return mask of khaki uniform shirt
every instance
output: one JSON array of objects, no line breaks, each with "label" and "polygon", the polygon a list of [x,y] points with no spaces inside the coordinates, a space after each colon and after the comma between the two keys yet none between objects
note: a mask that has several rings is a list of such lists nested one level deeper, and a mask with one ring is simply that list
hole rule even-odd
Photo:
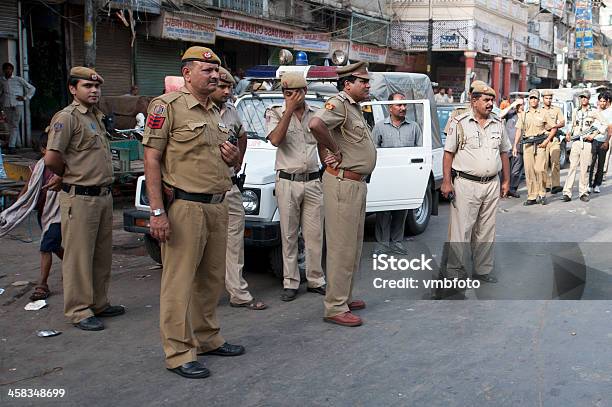
[{"label": "khaki uniform shirt", "polygon": [[359,104],[342,90],[339,94],[329,99],[324,108],[317,111],[315,116],[320,118],[327,127],[342,153],[342,161],[338,167],[364,175],[370,175],[375,168],[377,154],[370,131],[369,127],[364,117]]},{"label": "khaki uniform shirt", "polygon": [[[497,116],[491,115],[484,126],[479,125],[471,110],[453,118],[449,126],[449,130],[446,140],[444,150],[454,154],[452,165],[454,170],[481,177],[492,176],[498,173],[502,167],[500,153],[506,153],[511,148],[502,122]],[[463,134],[463,141],[461,141],[461,130]]]},{"label": "khaki uniform shirt", "polygon": [[51,121],[47,145],[47,149],[60,152],[65,162],[65,171],[63,177],[63,183],[85,186],[107,186],[113,183],[113,168],[109,142],[106,136],[106,130],[102,121],[103,113],[95,107],[88,108],[75,101],[68,106],[54,115]]},{"label": "khaki uniform shirt", "polygon": [[556,106],[552,106],[549,108],[542,106],[542,110],[547,113],[549,117],[551,120],[549,124],[551,125],[549,126],[555,126],[562,122],[564,119],[563,114],[560,108]]},{"label": "khaki uniform shirt", "polygon": [[[605,119],[601,117],[600,113],[593,108],[589,106],[587,110],[580,108],[574,110],[572,116],[572,134],[577,134],[582,132],[588,129],[594,124],[598,128],[600,124],[605,123]],[[587,123],[592,121],[592,124]],[[586,120],[591,119],[593,120]]]},{"label": "khaki uniform shirt", "polygon": [[229,134],[239,138],[244,129],[236,108],[232,103],[227,102],[220,108],[220,115],[224,123],[229,130]]},{"label": "khaki uniform shirt", "polygon": [[[313,116],[315,111],[307,102],[300,122],[295,114],[292,115],[286,135],[283,141],[278,147],[276,152],[275,171],[281,170],[288,173],[309,173],[318,171],[319,167],[317,143],[308,126],[309,121]],[[265,116],[266,120],[266,131],[267,137],[276,128],[287,108],[284,104],[281,106],[273,106],[266,110]]]},{"label": "khaki uniform shirt", "polygon": [[524,138],[529,138],[537,136],[551,129],[557,123],[552,121],[547,112],[540,107],[534,109],[530,107],[529,111],[519,114],[516,126],[517,129],[521,129]]},{"label": "khaki uniform shirt", "polygon": [[229,167],[222,159],[219,146],[228,139],[230,130],[223,122],[213,102],[209,100],[205,107],[184,87],[177,91],[165,94],[152,100],[149,106],[147,121],[143,137],[143,145],[153,148],[163,153],[161,164],[162,179],[164,183],[190,193],[206,193],[213,194],[227,192],[232,187]]}]

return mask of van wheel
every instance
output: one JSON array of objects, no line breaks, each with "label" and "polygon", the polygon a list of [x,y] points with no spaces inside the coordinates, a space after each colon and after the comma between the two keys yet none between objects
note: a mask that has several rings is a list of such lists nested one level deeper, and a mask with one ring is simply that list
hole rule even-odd
[{"label": "van wheel", "polygon": [[[268,253],[270,269],[277,278],[282,279],[284,278],[283,269],[283,263],[282,246],[279,245],[270,249]],[[304,241],[300,233],[298,240],[298,267],[300,274],[300,278],[302,282],[306,282],[305,271],[306,264],[305,255],[305,250]]]},{"label": "van wheel", "polygon": [[560,144],[560,160],[559,158],[560,164],[560,169],[562,169],[566,167],[568,163],[568,159],[566,146],[566,142],[564,141],[563,140]]},{"label": "van wheel", "polygon": [[160,264],[162,263],[161,254],[161,248],[158,241],[149,234],[144,234],[144,240],[145,248],[150,257],[157,263]]},{"label": "van wheel", "polygon": [[408,213],[405,225],[406,227],[406,232],[411,235],[417,235],[422,233],[426,230],[431,216],[433,201],[431,189],[431,184],[428,184],[425,196],[420,208],[408,210]]}]

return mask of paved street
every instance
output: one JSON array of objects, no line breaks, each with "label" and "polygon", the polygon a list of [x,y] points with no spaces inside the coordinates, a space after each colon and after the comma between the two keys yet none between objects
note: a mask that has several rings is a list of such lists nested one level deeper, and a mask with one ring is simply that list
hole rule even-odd
[{"label": "paved street", "polygon": [[[254,295],[270,304],[268,311],[252,311],[230,308],[225,295],[218,310],[225,339],[247,346],[247,354],[237,358],[201,357],[212,372],[210,379],[187,380],[164,370],[158,325],[160,272],[146,255],[139,236],[123,232],[120,207],[115,212],[113,271],[110,293],[113,302],[127,306],[127,315],[106,321],[107,329],[100,332],[84,332],[70,326],[63,319],[59,261],[53,266],[49,306],[39,311],[24,311],[31,288],[11,287],[11,283],[21,280],[35,281],[38,274],[38,244],[3,238],[0,244],[0,286],[6,290],[0,297],[0,405],[125,406],[173,406],[185,403],[209,406],[282,406],[286,405],[345,406],[612,406],[612,300],[612,276],[612,185],[609,181],[588,205],[577,200],[565,204],[557,197],[544,207],[522,207],[523,198],[502,200],[498,217],[498,240],[496,273],[507,292],[498,289],[490,298],[533,298],[519,301],[430,301],[425,289],[376,289],[372,288],[371,244],[367,244],[354,294],[367,302],[367,309],[359,312],[366,324],[356,329],[322,323],[322,297],[302,290],[302,295],[292,303],[280,302],[281,283],[262,269],[246,273]],[[583,301],[552,300],[554,290],[530,290],[549,283],[549,248],[562,248],[558,255],[563,258],[579,256],[586,265],[586,282],[580,291]],[[426,233],[405,243],[412,253],[430,251],[436,260],[441,253],[447,227],[448,203],[442,203],[439,217],[433,217]],[[17,399],[8,397],[8,390],[21,388],[66,390],[63,399]],[[59,337],[39,338],[35,332],[44,328],[64,331]],[[367,219],[366,238],[372,240],[374,219]],[[29,237],[24,225],[12,235],[25,239]],[[469,290],[468,299],[482,298]]]}]

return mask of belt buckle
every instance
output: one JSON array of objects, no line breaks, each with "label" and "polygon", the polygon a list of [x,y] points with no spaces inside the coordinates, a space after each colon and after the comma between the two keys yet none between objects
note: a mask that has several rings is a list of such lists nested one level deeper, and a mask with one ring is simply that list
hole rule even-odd
[{"label": "belt buckle", "polygon": [[307,179],[308,174],[306,173],[299,173],[301,174],[296,174],[296,180],[300,182],[305,182]]},{"label": "belt buckle", "polygon": [[212,195],[210,203],[215,204],[221,203],[223,201],[224,195],[225,194],[216,194]]}]

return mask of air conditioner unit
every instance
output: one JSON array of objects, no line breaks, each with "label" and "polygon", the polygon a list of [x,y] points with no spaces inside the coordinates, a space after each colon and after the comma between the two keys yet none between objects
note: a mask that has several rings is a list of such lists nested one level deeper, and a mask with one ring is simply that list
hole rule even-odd
[{"label": "air conditioner unit", "polygon": [[533,64],[537,64],[538,62],[538,56],[534,55],[529,55],[529,62]]}]

